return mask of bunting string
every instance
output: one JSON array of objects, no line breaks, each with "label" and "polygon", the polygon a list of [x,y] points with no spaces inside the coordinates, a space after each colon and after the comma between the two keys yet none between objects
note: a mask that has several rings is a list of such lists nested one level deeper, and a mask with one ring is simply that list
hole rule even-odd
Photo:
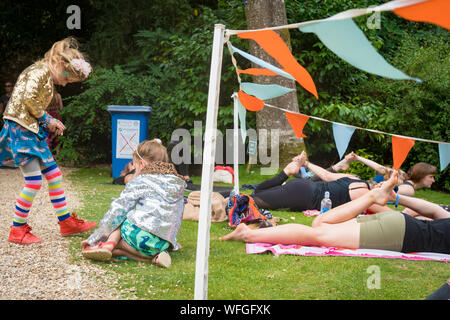
[{"label": "bunting string", "polygon": [[[402,11],[404,7],[408,7],[416,5],[424,5],[428,2],[435,2],[432,4],[437,4],[441,6],[449,0],[395,0],[378,6],[358,9],[351,9],[323,19],[312,20],[303,22],[265,28],[248,30],[231,30],[227,29],[225,32],[225,36],[238,35],[236,34],[252,31],[260,31],[290,29],[301,28],[313,24],[326,21],[341,20],[350,18],[354,18],[365,15],[377,12],[392,11],[400,16],[407,16]],[[447,28],[449,22],[444,19],[438,18],[424,20],[414,19],[408,16],[408,19],[415,21],[433,22]],[[433,21],[426,21],[428,20],[435,20]]]},{"label": "bunting string", "polygon": [[306,115],[298,112],[271,105],[271,104],[266,103],[263,105],[272,108],[277,109],[281,111],[290,113],[303,115],[316,120],[331,123],[335,123],[344,126],[360,130],[368,131],[371,132],[386,135],[395,136],[407,139],[411,139],[424,142],[440,144],[445,144],[450,146],[450,142],[437,141],[433,140],[426,139],[414,137],[412,137],[396,134],[386,132],[374,129],[370,129],[356,126],[342,123],[315,116],[310,115]]}]

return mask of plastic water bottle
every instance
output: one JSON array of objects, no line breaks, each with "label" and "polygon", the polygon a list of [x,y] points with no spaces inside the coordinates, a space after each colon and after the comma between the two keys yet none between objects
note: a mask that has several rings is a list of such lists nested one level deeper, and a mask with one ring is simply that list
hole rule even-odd
[{"label": "plastic water bottle", "polygon": [[330,198],[329,197],[329,191],[326,191],[324,197],[321,202],[321,208],[320,210],[321,214],[322,214],[326,212],[332,208],[332,202]]}]

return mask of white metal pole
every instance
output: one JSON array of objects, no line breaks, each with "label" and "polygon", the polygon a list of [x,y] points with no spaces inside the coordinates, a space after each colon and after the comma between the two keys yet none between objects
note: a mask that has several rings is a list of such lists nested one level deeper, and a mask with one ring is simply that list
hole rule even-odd
[{"label": "white metal pole", "polygon": [[234,188],[235,194],[239,195],[239,113],[238,96],[236,92],[234,92],[232,96],[232,97],[234,101],[234,133],[233,138],[234,136],[233,147],[233,153],[234,173]]},{"label": "white metal pole", "polygon": [[205,131],[205,144],[203,152],[203,156],[200,203],[196,260],[195,284],[194,297],[195,300],[207,300],[208,278],[208,265],[210,238],[211,208],[211,199],[213,184],[213,173],[216,149],[216,136],[218,108],[220,89],[221,70],[222,64],[225,26],[221,24],[215,24],[212,51],[208,98]]}]

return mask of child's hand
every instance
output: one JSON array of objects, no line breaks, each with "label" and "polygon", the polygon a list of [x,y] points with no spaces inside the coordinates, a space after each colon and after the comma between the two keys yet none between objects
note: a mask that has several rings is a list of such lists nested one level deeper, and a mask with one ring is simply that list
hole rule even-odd
[{"label": "child's hand", "polygon": [[54,118],[53,117],[50,121],[50,122],[47,127],[51,132],[55,132],[58,135],[63,135],[63,132],[66,128],[62,122]]}]

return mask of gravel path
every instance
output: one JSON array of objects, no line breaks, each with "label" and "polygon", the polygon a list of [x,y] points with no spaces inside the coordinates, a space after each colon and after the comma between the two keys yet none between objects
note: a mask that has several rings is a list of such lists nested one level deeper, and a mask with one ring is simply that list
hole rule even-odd
[{"label": "gravel path", "polygon": [[[34,201],[28,223],[33,228],[32,233],[43,239],[42,243],[25,246],[10,243],[7,241],[12,220],[15,201],[24,184],[23,178],[20,170],[0,169],[0,299],[23,300],[27,299],[38,300],[49,300],[120,299],[120,292],[110,289],[110,284],[117,283],[118,276],[111,271],[107,271],[87,260],[81,259],[75,262],[69,251],[70,240],[61,236],[55,213],[50,201],[45,178],[41,189]],[[63,176],[63,181],[70,210],[77,212],[80,208],[79,197],[67,176],[71,170],[62,168]],[[80,251],[76,254],[81,256]]]}]

